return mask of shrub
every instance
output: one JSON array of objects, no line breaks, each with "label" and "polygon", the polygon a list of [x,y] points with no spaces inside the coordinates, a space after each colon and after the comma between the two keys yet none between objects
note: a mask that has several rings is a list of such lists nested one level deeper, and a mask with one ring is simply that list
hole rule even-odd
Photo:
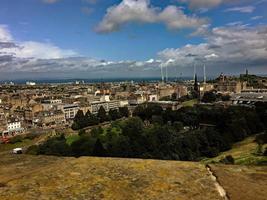
[{"label": "shrub", "polygon": [[37,155],[39,154],[39,147],[37,145],[33,145],[31,146],[26,150],[26,154]]},{"label": "shrub", "polygon": [[23,139],[22,136],[18,135],[13,137],[12,137],[9,142],[12,144],[19,143],[17,142],[22,142]]},{"label": "shrub", "polygon": [[23,138],[27,139],[32,140],[36,138],[37,136],[38,138],[38,135],[33,133],[30,133],[28,134]]},{"label": "shrub", "polygon": [[220,160],[219,162],[226,164],[234,164],[235,162],[234,158],[230,155],[227,155],[227,156]]}]

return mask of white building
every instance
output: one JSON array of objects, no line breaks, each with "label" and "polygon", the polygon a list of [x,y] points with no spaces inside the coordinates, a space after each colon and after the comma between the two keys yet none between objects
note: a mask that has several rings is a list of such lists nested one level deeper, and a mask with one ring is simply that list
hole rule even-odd
[{"label": "white building", "polygon": [[21,129],[21,122],[17,120],[15,121],[9,121],[7,124],[7,131],[10,132],[15,131]]},{"label": "white building", "polygon": [[61,111],[63,111],[65,115],[65,119],[67,120],[68,119],[73,119],[79,110],[79,106],[74,104],[69,104],[71,105],[65,105],[63,106],[63,110]]},{"label": "white building", "polygon": [[37,84],[34,82],[28,81],[27,80],[26,85],[31,86],[35,86]]},{"label": "white building", "polygon": [[43,103],[51,104],[55,104],[62,103],[62,100],[60,99],[51,99],[47,100],[44,100]]},{"label": "white building", "polygon": [[158,100],[158,95],[156,94],[152,94],[148,96],[148,101],[151,102],[158,101],[159,99]]},{"label": "white building", "polygon": [[91,103],[91,109],[92,113],[97,113],[101,106],[107,111],[105,112],[107,112],[112,109],[118,109],[120,106],[120,101],[115,100],[113,101],[96,101]]}]

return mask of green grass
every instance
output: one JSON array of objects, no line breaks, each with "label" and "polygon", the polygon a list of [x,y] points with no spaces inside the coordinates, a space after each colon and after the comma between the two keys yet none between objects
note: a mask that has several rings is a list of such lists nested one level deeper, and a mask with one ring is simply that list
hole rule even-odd
[{"label": "green grass", "polygon": [[33,144],[33,140],[25,139],[26,140],[22,140],[22,142],[19,142],[14,144],[8,143],[10,144],[0,144],[0,152],[12,150],[12,149],[17,148],[28,146],[32,145]]},{"label": "green grass", "polygon": [[[223,158],[228,155],[230,155],[234,158],[235,162],[235,164],[242,165],[267,165],[267,156],[260,156],[255,154],[256,150],[258,145],[254,142],[255,138],[255,136],[251,136],[253,137],[249,137],[244,140],[233,145],[232,149],[228,151],[224,152],[223,152],[218,156],[214,158],[206,159],[202,160],[202,162],[207,164],[208,163],[214,162],[216,163],[220,161]],[[263,145],[263,151],[267,146],[267,145]]]},{"label": "green grass", "polygon": [[74,142],[78,140],[80,137],[79,135],[71,135],[67,137],[66,138],[66,142],[69,146],[70,145]]},{"label": "green grass", "polygon": [[196,103],[197,105],[198,100],[197,99],[193,99],[193,100],[186,101],[181,104],[185,107],[193,107]]}]

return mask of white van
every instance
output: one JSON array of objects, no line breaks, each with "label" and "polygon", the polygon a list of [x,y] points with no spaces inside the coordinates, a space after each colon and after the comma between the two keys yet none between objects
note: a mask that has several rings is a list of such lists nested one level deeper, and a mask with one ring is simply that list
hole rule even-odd
[{"label": "white van", "polygon": [[22,148],[16,148],[12,150],[12,153],[15,154],[22,154]]}]

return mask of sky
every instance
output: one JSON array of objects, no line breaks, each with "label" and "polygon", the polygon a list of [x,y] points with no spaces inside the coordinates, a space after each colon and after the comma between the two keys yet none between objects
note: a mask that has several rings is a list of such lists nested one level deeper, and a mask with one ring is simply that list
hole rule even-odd
[{"label": "sky", "polygon": [[267,0],[0,0],[0,80],[17,79],[84,78],[102,78],[161,77],[161,67],[164,72],[168,69],[168,77],[193,76],[193,70],[195,65],[199,75],[203,76],[203,66],[206,65],[207,76],[215,76],[221,73],[236,75],[242,73],[247,69],[252,73],[262,75],[267,73]]}]

